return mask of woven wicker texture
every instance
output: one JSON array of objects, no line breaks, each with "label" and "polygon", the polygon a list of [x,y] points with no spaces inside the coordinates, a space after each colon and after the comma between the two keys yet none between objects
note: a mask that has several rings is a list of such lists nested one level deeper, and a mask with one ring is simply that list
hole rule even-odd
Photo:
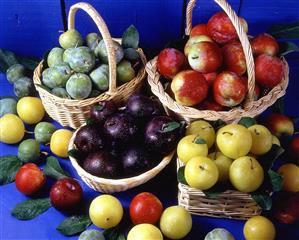
[{"label": "woven wicker texture", "polygon": [[[184,119],[190,121],[197,119],[205,119],[211,121],[221,119],[226,122],[235,122],[245,116],[254,117],[260,114],[270,106],[275,103],[276,100],[284,95],[289,82],[289,70],[288,65],[284,58],[282,58],[285,68],[284,76],[280,84],[279,84],[269,91],[268,94],[255,101],[253,101],[255,82],[254,61],[250,44],[247,36],[236,14],[229,4],[224,0],[214,0],[227,14],[235,28],[244,51],[246,61],[248,78],[248,92],[245,100],[243,106],[233,108],[228,111],[222,111],[200,110],[190,107],[184,106],[178,103],[167,94],[160,81],[160,75],[157,69],[157,56],[146,64],[146,70],[148,74],[148,83],[150,84],[152,92],[157,96],[162,103],[164,105]],[[187,7],[186,14],[186,34],[188,35],[192,28],[192,12],[197,0],[190,0]]]},{"label": "woven wicker texture", "polygon": [[[106,193],[121,192],[140,185],[148,181],[154,177],[170,163],[174,154],[174,151],[170,153],[170,154],[163,158],[159,164],[153,168],[137,176],[131,177],[132,178],[116,179],[117,180],[112,179],[102,178],[94,176],[87,172],[81,167],[76,159],[72,157],[69,157],[72,165],[74,167],[78,174],[82,179],[88,186],[96,191]],[[73,134],[69,144],[68,150],[75,149],[74,140],[76,135],[80,128]]]},{"label": "woven wicker texture", "polygon": [[141,48],[137,50],[139,54],[142,62],[142,65],[136,77],[129,82],[118,87],[116,85],[116,64],[115,53],[112,44],[113,40],[120,42],[121,39],[112,39],[104,21],[97,11],[92,6],[87,3],[80,2],[70,7],[68,19],[68,29],[74,29],[75,21],[75,15],[78,9],[84,10],[93,20],[97,26],[104,40],[108,52],[109,72],[109,90],[94,98],[90,98],[82,100],[65,99],[57,97],[41,87],[42,82],[41,81],[42,72],[44,68],[44,62],[42,61],[37,67],[34,72],[33,81],[42,101],[46,111],[50,117],[59,122],[63,126],[69,126],[75,129],[82,125],[88,116],[90,106],[102,100],[112,100],[118,103],[125,102],[129,96],[139,91],[146,74],[144,66],[146,63],[146,58]]},{"label": "woven wicker texture", "polygon": [[[178,186],[179,190],[178,197],[178,203],[185,208],[191,213],[196,215],[216,217],[221,218],[244,219],[248,219],[251,217],[259,215],[262,211],[258,204],[251,198],[250,194],[244,193],[234,190],[228,190],[218,195],[214,198],[209,198],[201,191],[197,189],[193,188],[179,182]],[[179,169],[184,164],[177,158],[177,165]]]}]

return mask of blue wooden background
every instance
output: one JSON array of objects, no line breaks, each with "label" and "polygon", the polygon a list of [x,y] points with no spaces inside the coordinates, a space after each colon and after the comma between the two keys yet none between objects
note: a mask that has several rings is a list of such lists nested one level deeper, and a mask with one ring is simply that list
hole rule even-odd
[{"label": "blue wooden background", "polygon": [[[57,45],[60,32],[65,29],[66,17],[69,8],[77,0],[0,0],[0,48],[8,49],[22,55],[42,57],[47,50]],[[182,36],[184,32],[184,9],[187,0],[86,0],[96,8],[105,20],[113,37],[120,37],[122,32],[131,24],[135,25],[140,32],[141,44],[149,57],[154,56],[168,41],[176,39]],[[10,217],[9,211],[16,203],[26,199],[16,191],[14,183],[0,188],[0,239],[62,239],[61,235],[54,229],[65,216],[52,209],[35,220],[25,222],[21,222]],[[290,23],[299,20],[299,0],[229,0],[234,9],[247,20],[249,27],[249,33],[253,35],[266,31],[272,25],[276,23]],[[145,185],[121,194],[116,194],[127,208],[131,199],[137,192],[146,190],[154,192],[160,197],[166,206],[176,203],[176,191],[175,168],[174,163],[152,181]],[[287,56],[290,67],[290,84],[285,98],[286,106],[286,113],[295,116],[299,116],[299,53],[293,53]],[[194,229],[188,239],[202,239],[206,232],[215,227],[225,227],[235,234],[237,240],[241,239],[243,222],[230,220],[221,220],[210,218],[194,217]],[[199,0],[194,10],[193,23],[205,22],[215,12],[220,10],[216,3],[211,0]],[[89,32],[96,31],[95,25],[84,12],[79,11],[76,17],[76,27],[84,36]],[[277,224],[278,240],[299,239],[299,233],[295,226]],[[13,95],[12,88],[7,83],[4,75],[0,73],[0,95]],[[0,155],[9,153],[16,154],[16,146],[8,146],[0,143]],[[85,194],[89,201],[98,194],[84,186]],[[62,161],[63,166],[74,172],[67,161]],[[299,44],[299,39],[294,41]]]}]

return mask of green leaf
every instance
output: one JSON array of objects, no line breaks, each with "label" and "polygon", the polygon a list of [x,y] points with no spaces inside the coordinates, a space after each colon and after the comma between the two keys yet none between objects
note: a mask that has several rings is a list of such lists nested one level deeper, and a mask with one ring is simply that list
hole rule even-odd
[{"label": "green leaf", "polygon": [[211,124],[215,130],[217,130],[221,128],[227,124],[223,121],[224,120],[219,119],[218,120],[211,123]]},{"label": "green leaf", "polygon": [[199,137],[197,137],[194,139],[194,143],[197,144],[206,144],[206,141],[203,139]]},{"label": "green leaf", "polygon": [[94,120],[90,119],[92,118],[87,118],[85,121],[86,125],[89,125],[94,123]]},{"label": "green leaf", "polygon": [[130,61],[134,61],[138,60],[140,56],[136,49],[132,48],[126,48],[128,49],[124,49],[124,55],[126,59]]},{"label": "green leaf", "polygon": [[14,209],[12,211],[12,215],[18,219],[21,220],[29,220],[34,218],[46,211],[51,207],[51,203],[49,198],[44,198],[42,199],[33,199],[25,201],[16,205]]},{"label": "green leaf", "polygon": [[256,203],[264,210],[270,210],[272,206],[272,200],[268,193],[263,193],[253,192],[255,193],[251,193],[251,196]]},{"label": "green leaf", "polygon": [[215,185],[211,188],[207,190],[204,190],[203,193],[209,198],[214,199],[212,198],[217,198],[219,195],[220,194],[226,190],[227,188],[226,186],[218,184]]},{"label": "green leaf", "polygon": [[24,65],[24,67],[30,70],[31,71],[32,71],[36,68],[40,61],[41,60],[35,57],[19,56],[17,55],[16,57],[19,63],[23,65]]},{"label": "green leaf", "polygon": [[280,45],[280,55],[283,56],[284,56],[290,53],[295,52],[299,52],[299,48],[295,43],[289,42],[282,42],[278,45]]},{"label": "green leaf", "polygon": [[178,128],[180,128],[181,124],[177,122],[173,121],[174,122],[171,122],[164,124],[162,128],[162,132],[167,133],[165,132],[170,132]]},{"label": "green leaf", "polygon": [[258,160],[259,162],[262,166],[264,170],[264,172],[266,172],[270,169],[272,168],[273,164],[284,151],[285,150],[281,147],[275,144],[273,144],[271,149],[270,150],[270,151],[263,155],[258,157]]},{"label": "green leaf", "polygon": [[184,174],[185,168],[185,166],[183,166],[179,168],[177,174],[177,180],[178,182],[183,184],[188,185],[188,184],[185,178],[185,172]]},{"label": "green leaf", "polygon": [[78,160],[79,159],[81,159],[82,155],[79,150],[78,150],[74,148],[68,151],[68,155]]},{"label": "green leaf", "polygon": [[18,63],[18,62],[14,53],[13,52],[2,49],[0,49],[0,70],[5,73],[8,68],[13,65]]},{"label": "green leaf", "polygon": [[22,163],[18,158],[17,156],[13,155],[6,155],[0,157],[0,185],[3,185],[14,181],[17,172],[22,165]]},{"label": "green leaf", "polygon": [[94,106],[95,109],[99,111],[100,111],[104,109],[104,105],[100,104],[98,104]]},{"label": "green leaf", "polygon": [[276,38],[280,38],[293,39],[299,38],[299,21],[289,24],[279,24],[271,26],[270,30],[269,28],[269,33]]},{"label": "green leaf", "polygon": [[242,117],[238,123],[239,124],[243,125],[244,127],[248,128],[253,125],[257,124],[256,120],[254,118],[248,117]]},{"label": "green leaf", "polygon": [[114,228],[110,228],[103,231],[103,234],[106,240],[126,240],[125,235],[121,232],[119,228],[115,227]]},{"label": "green leaf", "polygon": [[281,175],[270,169],[268,172],[268,173],[272,187],[273,191],[276,192],[280,191],[282,190],[283,182],[283,177]]},{"label": "green leaf", "polygon": [[56,229],[64,235],[67,236],[76,235],[74,234],[80,233],[87,229],[88,226],[91,225],[91,221],[89,217],[90,216],[83,215],[79,215],[81,216],[73,216],[69,217],[62,221],[58,227]]},{"label": "green leaf", "polygon": [[51,156],[46,159],[46,165],[44,169],[44,174],[49,177],[53,178],[57,180],[63,178],[70,177],[70,174],[62,169],[57,158]]},{"label": "green leaf", "polygon": [[122,44],[123,48],[134,48],[134,49],[138,48],[139,42],[139,35],[138,30],[134,27],[136,26],[132,25],[123,33],[122,40]]}]

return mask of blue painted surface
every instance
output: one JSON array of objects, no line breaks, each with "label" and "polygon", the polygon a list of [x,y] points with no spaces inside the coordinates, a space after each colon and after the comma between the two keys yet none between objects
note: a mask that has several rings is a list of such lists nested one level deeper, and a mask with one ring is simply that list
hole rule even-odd
[{"label": "blue painted surface", "polygon": [[[98,1],[92,0],[90,1],[99,11],[105,20],[113,36],[119,37],[126,27],[132,24],[136,25],[140,33],[142,45],[151,56],[163,47],[167,41],[172,40],[180,36],[182,23],[182,12],[183,0],[146,0],[142,1],[134,0],[104,0]],[[28,1],[0,0],[0,48],[6,48],[25,55],[41,56],[48,49],[57,45],[58,31],[63,29],[59,0]],[[0,187],[0,240],[17,239],[77,239],[77,237],[64,237],[55,229],[66,216],[52,208],[32,221],[19,221],[13,218],[10,214],[11,209],[18,203],[23,201],[27,198],[17,191],[14,183]],[[243,4],[240,15],[246,18],[249,24],[250,33],[254,34],[265,31],[274,23],[292,22],[299,19],[299,0],[293,0],[280,1],[276,0],[250,1],[246,0]],[[165,170],[149,183],[123,193],[115,194],[121,201],[125,208],[128,208],[131,199],[138,193],[144,191],[150,191],[157,195],[166,207],[177,203],[176,170],[174,161]],[[223,227],[231,231],[237,240],[243,239],[242,232],[244,221],[228,220],[194,216],[192,233],[185,239],[202,239],[209,230],[218,227]],[[299,98],[298,94],[299,86],[299,53],[287,56],[290,66],[290,82],[286,97],[286,113],[295,116],[299,116]],[[217,5],[210,0],[199,0],[194,13],[194,23],[205,21],[210,17],[211,13],[218,11]],[[292,240],[299,239],[299,232],[296,226],[281,225],[275,222],[278,233],[277,240]],[[78,12],[77,21],[78,30],[84,35],[89,32],[96,30],[95,26],[85,13]],[[8,84],[4,75],[0,73],[0,96],[13,95],[12,86]],[[86,205],[98,194],[80,181],[84,191]],[[17,154],[17,145],[8,146],[0,142],[0,154]],[[60,163],[77,179],[79,178],[68,160],[60,159]],[[231,0],[234,10],[238,9],[239,0]],[[67,9],[75,1],[66,0]],[[48,181],[48,190],[52,182]],[[43,195],[48,194],[45,190]]]},{"label": "blue painted surface", "polygon": [[15,0],[0,0],[0,48],[5,48],[17,52],[18,54],[41,57],[46,51],[54,46],[58,44],[59,31],[63,30],[63,27],[60,8],[60,0],[21,0],[23,1]]}]

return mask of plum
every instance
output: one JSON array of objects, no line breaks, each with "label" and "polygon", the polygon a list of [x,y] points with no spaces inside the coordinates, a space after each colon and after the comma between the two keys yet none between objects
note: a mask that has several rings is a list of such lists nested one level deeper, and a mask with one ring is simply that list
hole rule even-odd
[{"label": "plum", "polygon": [[81,73],[74,73],[69,79],[66,84],[66,90],[69,95],[74,99],[84,99],[88,97],[90,95],[92,87],[92,83],[88,75]]},{"label": "plum", "polygon": [[121,160],[123,164],[124,173],[128,176],[138,175],[139,174],[148,170],[151,166],[149,155],[143,148],[134,146],[125,151],[121,154]]},{"label": "plum", "polygon": [[17,114],[17,110],[16,108],[17,104],[17,100],[13,98],[4,98],[0,100],[0,117],[1,117],[8,113],[15,114],[15,115]]},{"label": "plum", "polygon": [[112,140],[124,142],[130,140],[137,135],[138,131],[138,127],[136,123],[133,118],[129,115],[125,113],[117,113],[113,115],[109,117],[108,117],[104,124],[104,132],[108,138]]},{"label": "plum", "polygon": [[63,57],[63,61],[69,64],[70,67],[75,71],[79,73],[87,73],[91,71],[95,65],[95,56],[91,49],[85,46],[80,47],[68,49],[64,52]]},{"label": "plum", "polygon": [[101,64],[98,68],[94,69],[90,74],[90,77],[93,83],[97,90],[104,91],[108,90],[109,84],[109,66],[106,64]]},{"label": "plum", "polygon": [[35,162],[39,159],[40,155],[40,145],[36,140],[32,139],[27,139],[23,141],[22,141],[18,148],[18,158],[23,162]]},{"label": "plum", "polygon": [[96,33],[89,33],[86,37],[85,42],[86,40],[86,45],[93,51],[94,51],[99,42],[102,40],[102,37],[100,36]]},{"label": "plum", "polygon": [[[101,40],[95,49],[95,55],[100,58],[100,60],[104,63],[108,64],[108,55],[104,40]],[[124,56],[124,52],[121,46],[118,42],[114,41],[113,42],[113,47],[115,52],[116,62],[117,63],[118,63],[122,60]]]},{"label": "plum", "polygon": [[79,235],[79,239],[77,240],[105,240],[105,238],[102,232],[99,231],[94,229],[90,229],[86,230]]},{"label": "plum", "polygon": [[26,71],[24,66],[20,64],[15,64],[11,66],[7,69],[6,74],[7,80],[12,84],[18,80],[20,78],[25,76],[25,73]]},{"label": "plum", "polygon": [[42,81],[44,85],[52,89],[52,88],[59,87],[65,87],[66,83],[72,74],[73,72],[69,65],[65,63],[63,63],[52,67],[50,67],[44,70],[42,74]]},{"label": "plum", "polygon": [[48,122],[40,122],[35,126],[34,133],[35,138],[37,142],[45,144],[50,142],[52,134],[56,131],[56,127],[52,124]]},{"label": "plum", "polygon": [[88,124],[80,128],[80,129],[77,133],[75,138],[74,143],[79,151],[86,153],[97,151],[103,148],[103,140],[100,132],[96,125],[92,124]]},{"label": "plum", "polygon": [[105,101],[101,101],[99,102],[95,105],[91,107],[90,112],[90,119],[97,123],[102,123],[111,115],[117,112],[117,106],[113,103],[115,102],[107,100]]},{"label": "plum", "polygon": [[52,187],[50,191],[50,199],[52,204],[56,209],[64,211],[74,211],[79,205],[80,204],[83,197],[83,191],[80,185],[76,180],[69,178],[62,178],[57,181]]},{"label": "plum", "polygon": [[171,118],[167,116],[159,116],[154,118],[149,122],[148,123],[145,128],[145,135],[144,137],[145,143],[148,148],[149,149],[155,153],[160,153],[163,155],[167,154],[175,148],[180,138],[181,134],[180,127],[180,123],[176,122]]},{"label": "plum", "polygon": [[54,67],[52,66],[58,65],[63,63],[63,57],[64,49],[57,47],[56,47],[52,49],[51,50],[48,55],[47,59],[47,63],[49,67]]},{"label": "plum", "polygon": [[56,96],[61,97],[59,98],[63,98],[70,99],[71,98],[68,94],[65,88],[61,87],[56,87],[52,89],[51,92],[53,94]]},{"label": "plum", "polygon": [[117,80],[121,83],[125,83],[131,81],[135,76],[135,71],[130,62],[126,60],[123,60],[119,62],[117,66]]},{"label": "plum", "polygon": [[126,110],[129,114],[135,118],[149,118],[153,116],[161,113],[159,107],[155,101],[150,98],[146,96],[142,95],[138,94],[140,95],[134,95],[130,96],[126,105]]},{"label": "plum", "polygon": [[98,151],[96,152],[90,153],[86,158],[83,163],[83,169],[84,169],[91,174],[99,177],[108,178],[116,178],[120,176],[122,172],[121,164],[115,160],[112,156],[112,155],[105,151]]},{"label": "plum", "polygon": [[83,42],[83,40],[79,32],[73,29],[71,29],[61,34],[59,38],[59,42],[62,48],[66,49],[71,48],[82,46]]},{"label": "plum", "polygon": [[16,96],[20,98],[31,95],[34,89],[33,83],[32,79],[31,79],[27,77],[21,77],[15,82],[14,83],[14,92]]}]

